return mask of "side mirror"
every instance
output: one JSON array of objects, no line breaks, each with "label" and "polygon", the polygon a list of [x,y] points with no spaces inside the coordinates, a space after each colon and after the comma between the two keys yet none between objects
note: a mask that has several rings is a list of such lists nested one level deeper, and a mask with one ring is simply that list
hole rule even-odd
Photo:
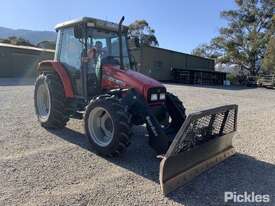
[{"label": "side mirror", "polygon": [[138,48],[140,48],[140,43],[139,38],[135,37],[134,40],[135,46]]},{"label": "side mirror", "polygon": [[136,37],[133,38],[129,37],[128,38],[128,43],[130,51],[132,49],[140,48],[140,43],[138,38]]},{"label": "side mirror", "polygon": [[131,68],[135,71],[137,71],[137,63],[134,56],[132,55],[130,55],[130,64]]},{"label": "side mirror", "polygon": [[78,24],[74,26],[74,37],[78,39],[80,39],[84,37],[84,30],[83,25],[79,24]]}]

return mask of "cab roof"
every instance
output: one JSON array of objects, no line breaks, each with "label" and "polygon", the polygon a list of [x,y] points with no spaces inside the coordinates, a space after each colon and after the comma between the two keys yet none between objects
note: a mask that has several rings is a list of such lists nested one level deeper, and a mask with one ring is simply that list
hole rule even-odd
[{"label": "cab roof", "polygon": [[[88,27],[90,26],[91,27],[99,28],[116,32],[118,31],[119,25],[116,23],[111,22],[103,20],[90,17],[84,17],[76,19],[75,19],[63,22],[56,25],[55,28],[57,30],[68,27],[73,27],[73,26],[78,24],[87,23]],[[122,27],[122,31],[124,32],[128,30],[128,27],[124,25]]]}]

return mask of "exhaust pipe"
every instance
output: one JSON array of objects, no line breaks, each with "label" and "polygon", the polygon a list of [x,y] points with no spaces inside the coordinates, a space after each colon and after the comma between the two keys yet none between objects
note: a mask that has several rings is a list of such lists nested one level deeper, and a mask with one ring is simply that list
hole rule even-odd
[{"label": "exhaust pipe", "polygon": [[118,35],[119,33],[119,45],[120,61],[120,68],[123,69],[124,69],[123,55],[122,40],[122,24],[125,18],[123,15],[121,19],[119,22]]}]

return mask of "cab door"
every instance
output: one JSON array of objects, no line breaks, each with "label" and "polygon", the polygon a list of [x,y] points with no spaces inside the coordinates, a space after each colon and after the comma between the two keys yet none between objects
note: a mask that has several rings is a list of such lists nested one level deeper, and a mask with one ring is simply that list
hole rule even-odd
[{"label": "cab door", "polygon": [[73,87],[74,93],[78,96],[82,96],[81,75],[81,55],[84,49],[83,45],[79,40],[74,37],[74,32],[73,28],[65,28],[58,31],[58,38],[57,42],[60,42],[57,46],[56,60],[60,62],[64,67],[68,73],[71,79]]}]

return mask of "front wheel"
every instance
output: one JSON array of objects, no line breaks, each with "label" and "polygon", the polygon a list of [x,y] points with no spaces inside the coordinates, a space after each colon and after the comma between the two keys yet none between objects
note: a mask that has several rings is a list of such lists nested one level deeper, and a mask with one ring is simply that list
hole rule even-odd
[{"label": "front wheel", "polygon": [[93,149],[100,154],[108,156],[117,156],[126,150],[130,143],[130,117],[128,113],[117,99],[112,97],[103,97],[91,101],[86,110],[84,118],[85,124],[85,131]]},{"label": "front wheel", "polygon": [[169,120],[169,124],[168,128],[172,128],[176,131],[178,131],[184,122],[186,118],[186,110],[182,102],[178,97],[171,93],[167,93],[166,102],[166,104],[170,119]]}]

